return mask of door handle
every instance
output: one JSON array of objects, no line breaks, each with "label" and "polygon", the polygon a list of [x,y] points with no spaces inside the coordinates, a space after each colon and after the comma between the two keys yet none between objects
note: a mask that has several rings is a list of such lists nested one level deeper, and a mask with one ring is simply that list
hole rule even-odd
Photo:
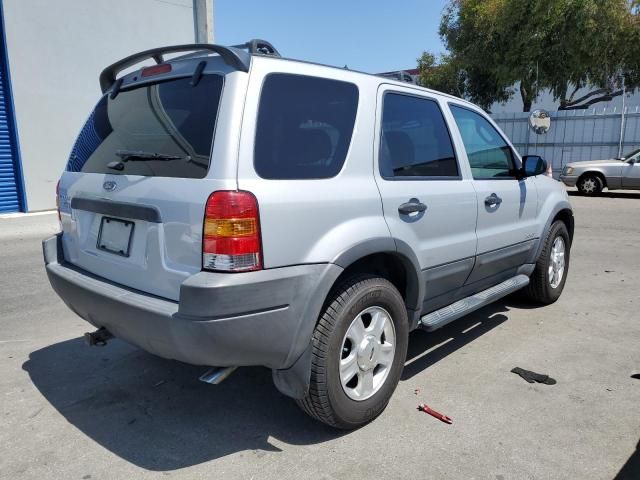
[{"label": "door handle", "polygon": [[398,211],[402,214],[407,215],[414,213],[418,213],[426,211],[427,207],[425,204],[418,201],[410,201],[402,204],[398,207]]},{"label": "door handle", "polygon": [[485,205],[489,207],[495,206],[499,206],[502,202],[502,200],[496,193],[492,193],[491,195],[485,198]]}]

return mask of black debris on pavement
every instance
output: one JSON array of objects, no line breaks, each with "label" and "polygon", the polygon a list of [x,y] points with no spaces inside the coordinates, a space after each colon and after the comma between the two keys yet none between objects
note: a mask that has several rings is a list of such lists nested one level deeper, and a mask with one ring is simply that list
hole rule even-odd
[{"label": "black debris on pavement", "polygon": [[640,373],[636,374],[631,375],[631,378],[638,379],[640,380]]},{"label": "black debris on pavement", "polygon": [[518,375],[529,383],[542,383],[548,385],[553,385],[557,383],[556,380],[545,374],[541,374],[531,371],[523,369],[519,367],[516,367],[511,370],[511,372]]}]

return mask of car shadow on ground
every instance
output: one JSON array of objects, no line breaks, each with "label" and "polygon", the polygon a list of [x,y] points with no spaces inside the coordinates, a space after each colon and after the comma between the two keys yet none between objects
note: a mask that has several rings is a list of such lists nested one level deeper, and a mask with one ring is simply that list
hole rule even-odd
[{"label": "car shadow on ground", "polygon": [[[281,451],[274,443],[282,442],[297,445],[317,444],[337,438],[347,433],[329,428],[309,418],[288,398],[280,394],[273,385],[270,370],[263,368],[240,368],[219,386],[206,385],[196,380],[206,369],[159,358],[136,349],[118,340],[111,341],[107,347],[87,347],[80,337],[48,346],[32,353],[23,367],[40,393],[73,425],[90,438],[110,451],[133,464],[152,471],[175,470],[202,463],[234,453],[262,456],[265,451]],[[407,379],[420,372],[507,320],[504,314],[514,302],[508,300],[491,305],[433,333],[417,332],[411,335],[407,365],[402,378]],[[517,303],[518,308],[527,308],[526,304]]]},{"label": "car shadow on ground", "polygon": [[509,312],[511,307],[522,309],[535,308],[535,306],[520,299],[516,296],[509,296],[502,300],[487,306],[447,325],[433,332],[427,332],[423,330],[416,330],[411,333],[406,364],[400,379],[407,380],[420,373],[434,364],[505,322],[509,318],[504,314]]},{"label": "car shadow on ground", "polygon": [[621,469],[614,479],[615,480],[636,480],[640,479],[640,439],[634,452]]},{"label": "car shadow on ground", "polygon": [[[629,191],[603,191],[598,195],[591,198],[604,198],[627,199],[640,199],[640,193]],[[577,196],[575,197],[583,196],[577,191],[572,191],[568,190],[568,194],[571,196]]]}]

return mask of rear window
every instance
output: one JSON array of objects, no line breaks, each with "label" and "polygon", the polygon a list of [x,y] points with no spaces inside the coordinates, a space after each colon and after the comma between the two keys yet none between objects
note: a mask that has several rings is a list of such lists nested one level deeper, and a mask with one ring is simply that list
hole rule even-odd
[{"label": "rear window", "polygon": [[128,174],[132,175],[187,178],[204,178],[208,170],[217,113],[223,86],[223,77],[219,75],[204,75],[195,87],[191,85],[191,78],[176,79],[121,92],[112,100],[107,94],[100,100],[84,126],[72,150],[67,167],[67,171],[90,173]]},{"label": "rear window", "polygon": [[261,94],[256,135],[254,161],[256,171],[260,177],[267,179],[314,179],[329,178],[338,174],[344,163],[351,140],[358,104],[358,89],[354,84],[329,79],[287,74],[270,74],[265,80]]}]

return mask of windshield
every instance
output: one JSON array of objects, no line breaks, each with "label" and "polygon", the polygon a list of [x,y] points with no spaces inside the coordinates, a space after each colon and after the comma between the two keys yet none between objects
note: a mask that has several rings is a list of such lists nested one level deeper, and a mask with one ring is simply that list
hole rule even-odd
[{"label": "windshield", "polygon": [[640,149],[637,149],[630,152],[629,152],[622,157],[625,159],[629,159],[633,157],[634,157],[640,153]]},{"label": "windshield", "polygon": [[67,167],[68,172],[100,173],[189,178],[204,178],[208,170],[218,107],[222,91],[223,79],[221,75],[205,75],[195,86],[191,86],[191,78],[176,79],[121,92],[112,100],[108,94],[100,100],[84,126],[72,150]]}]

